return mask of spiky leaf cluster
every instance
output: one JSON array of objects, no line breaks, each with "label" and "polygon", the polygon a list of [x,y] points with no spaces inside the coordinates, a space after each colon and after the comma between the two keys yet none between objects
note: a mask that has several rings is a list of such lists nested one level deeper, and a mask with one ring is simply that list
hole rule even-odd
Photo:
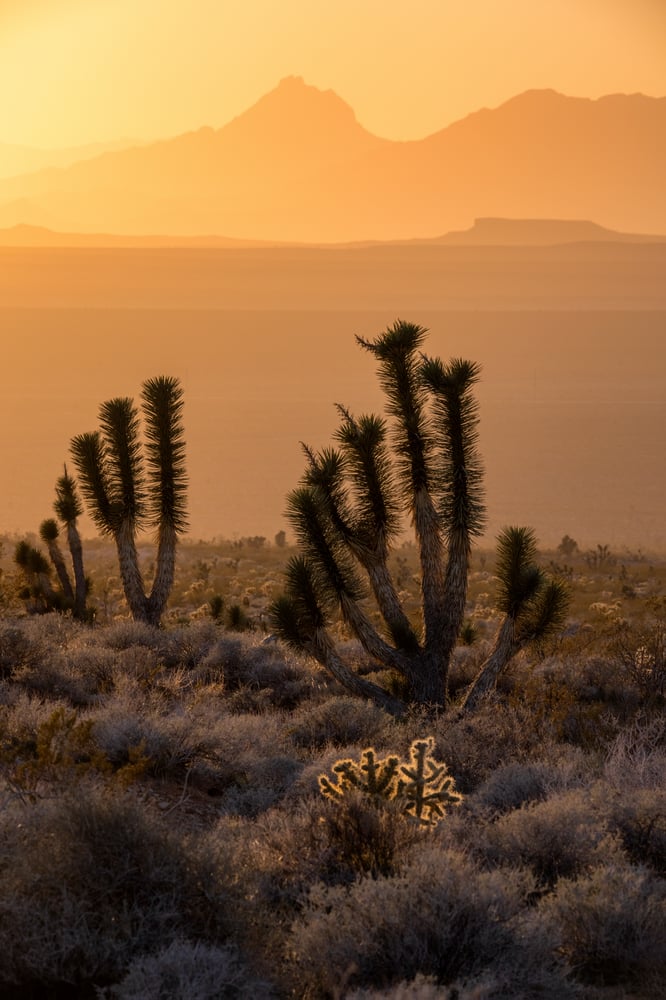
[{"label": "spiky leaf cluster", "polygon": [[440,518],[449,536],[461,531],[465,532],[467,539],[482,534],[485,524],[485,507],[483,491],[483,468],[478,451],[478,403],[472,392],[480,377],[480,365],[457,357],[445,364],[438,358],[425,358],[420,370],[422,381],[431,390],[434,402],[434,416],[440,444],[436,469],[436,491],[438,495]]},{"label": "spiky leaf cluster", "polygon": [[79,476],[82,493],[95,524],[102,533],[116,535],[124,525],[135,531],[168,523],[178,534],[186,530],[186,496],[185,447],[182,423],[183,392],[177,379],[165,375],[144,381],[142,392],[146,462],[144,470],[139,411],[130,397],[118,397],[104,402],[99,410],[100,430],[75,436],[71,443],[71,451]]},{"label": "spiky leaf cluster", "polygon": [[40,551],[25,540],[21,540],[16,544],[14,555],[14,559],[17,565],[29,575],[42,575],[49,576],[51,571],[50,564]]},{"label": "spiky leaf cluster", "polygon": [[186,502],[187,478],[185,463],[185,443],[182,416],[185,395],[177,378],[165,376],[147,379],[142,386],[142,406],[145,423],[145,439],[148,493],[147,509],[148,519],[152,525],[167,524],[177,533],[183,533],[187,528],[187,506]]},{"label": "spiky leaf cluster", "polygon": [[285,571],[288,594],[278,597],[271,607],[271,614],[273,627],[282,640],[295,650],[305,650],[315,634],[326,627],[328,619],[326,609],[321,603],[312,565],[304,556],[294,556],[289,561]]},{"label": "spiky leaf cluster", "polygon": [[359,345],[373,355],[378,363],[378,378],[387,398],[387,410],[395,419],[394,445],[397,458],[396,465],[403,503],[408,510],[412,510],[414,494],[433,485],[431,461],[434,443],[427,419],[427,396],[420,370],[420,358],[418,354],[428,330],[418,325],[398,320],[372,342],[357,336]]},{"label": "spiky leaf cluster", "polygon": [[510,527],[503,530],[498,537],[496,566],[497,588],[496,602],[499,609],[516,624],[516,641],[521,644],[543,638],[563,625],[568,607],[569,593],[564,581],[550,577],[536,564],[537,552],[536,539],[532,529],[524,527]]},{"label": "spiky leaf cluster", "polygon": [[66,465],[63,474],[56,482],[56,498],[54,504],[54,510],[58,518],[65,524],[72,524],[84,512],[78,494],[75,480],[68,473]]}]

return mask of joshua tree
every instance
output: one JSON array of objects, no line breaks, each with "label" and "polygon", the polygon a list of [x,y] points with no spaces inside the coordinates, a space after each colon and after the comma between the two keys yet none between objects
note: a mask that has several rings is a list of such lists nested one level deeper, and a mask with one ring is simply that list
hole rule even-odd
[{"label": "joshua tree", "polygon": [[63,595],[54,589],[51,579],[51,566],[40,550],[24,539],[17,543],[14,553],[14,561],[21,570],[27,585],[19,591],[19,596],[26,601],[27,610],[33,614],[41,614],[64,609]]},{"label": "joshua tree", "polygon": [[[338,405],[341,422],[335,436],[338,446],[317,452],[305,445],[306,469],[298,488],[289,495],[287,512],[303,552],[288,562],[286,592],[270,608],[274,628],[283,640],[317,659],[350,691],[373,699],[398,714],[405,706],[379,685],[359,676],[340,658],[330,631],[336,610],[373,659],[402,676],[409,701],[446,705],[449,663],[464,621],[471,542],[483,529],[485,517],[481,464],[477,450],[477,404],[472,392],[481,371],[475,363],[457,358],[446,363],[420,354],[427,330],[400,320],[373,341],[356,338],[360,346],[374,356],[394,427],[390,439],[386,422],[375,414],[356,417]],[[533,628],[528,638],[536,638],[561,618],[566,597],[561,585],[555,583],[546,591],[543,577],[533,562],[534,546],[515,544],[515,539],[532,535],[524,529],[510,529],[508,566],[522,582],[524,576],[534,582],[531,592],[527,586],[521,609],[531,601]],[[403,512],[410,515],[420,556],[422,623],[417,627],[406,615],[388,565],[390,550],[401,530]],[[474,684],[477,690],[498,673],[529,633],[515,628],[512,642],[502,641]],[[366,610],[367,584],[385,624],[383,635],[375,628]],[[517,605],[506,614],[520,617]],[[509,578],[501,586],[511,589]]]},{"label": "joshua tree", "polygon": [[47,547],[51,561],[58,577],[64,598],[73,606],[74,600],[74,594],[68,572],[62,552],[58,543],[59,529],[56,519],[49,518],[43,521],[39,530],[40,537]]},{"label": "joshua tree", "polygon": [[493,689],[499,676],[512,657],[530,643],[541,640],[563,625],[568,604],[568,592],[562,580],[548,577],[536,564],[536,540],[530,528],[506,528],[499,536],[495,573],[498,583],[496,604],[504,616],[492,651],[466,694],[462,708],[467,711],[475,708],[486,693]]},{"label": "joshua tree", "polygon": [[68,545],[71,557],[74,576],[74,590],[73,597],[75,617],[81,620],[85,620],[87,616],[86,602],[89,586],[84,571],[83,552],[81,538],[78,530],[77,519],[84,512],[79,498],[75,481],[69,474],[65,464],[63,475],[56,481],[56,499],[54,503],[54,509],[58,518],[66,527]]},{"label": "joshua tree", "polygon": [[[113,398],[100,406],[100,430],[76,436],[70,444],[88,510],[99,530],[113,538],[116,544],[124,592],[133,618],[158,626],[173,584],[177,538],[186,528],[186,494],[185,447],[182,423],[183,391],[177,378],[160,376],[144,381],[142,388],[142,411],[144,420],[145,464],[142,457],[139,413],[131,398]],[[150,593],[146,594],[137,551],[137,533],[148,528],[155,528],[157,545],[156,569]]]},{"label": "joshua tree", "polygon": [[86,598],[89,587],[84,573],[82,546],[76,522],[82,511],[74,480],[68,475],[66,465],[63,474],[56,482],[56,497],[54,508],[59,520],[67,527],[67,537],[74,573],[74,587],[72,584],[66,562],[58,541],[60,534],[58,522],[51,517],[43,521],[39,530],[40,537],[46,546],[61,589],[55,590],[51,582],[50,568],[42,553],[26,541],[20,542],[15,549],[15,560],[23,572],[29,584],[23,595],[29,602],[29,610],[40,612],[56,610],[61,611],[71,610],[76,618],[83,621],[87,619]]}]

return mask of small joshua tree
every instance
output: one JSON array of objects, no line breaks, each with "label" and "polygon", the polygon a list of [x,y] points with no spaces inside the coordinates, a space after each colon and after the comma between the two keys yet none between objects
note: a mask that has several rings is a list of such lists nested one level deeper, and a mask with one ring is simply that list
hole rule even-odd
[{"label": "small joshua tree", "polygon": [[[373,659],[402,677],[411,702],[447,705],[449,663],[464,623],[471,541],[483,531],[485,517],[481,464],[477,449],[478,406],[473,391],[481,370],[473,362],[455,358],[447,363],[421,354],[426,330],[400,320],[373,341],[356,340],[377,361],[379,378],[393,423],[391,436],[386,421],[375,415],[356,416],[338,405],[341,421],[335,436],[338,446],[317,452],[305,445],[306,469],[298,488],[289,495],[287,512],[303,553],[291,559],[286,570],[286,593],[271,605],[271,621],[276,632],[286,643],[314,657],[351,692],[370,698],[397,715],[405,705],[379,685],[355,673],[339,655],[330,630],[337,612]],[[563,587],[555,582],[548,588],[533,561],[535,546],[518,543],[528,529],[508,529],[509,558],[498,565],[500,574],[507,567],[519,581],[531,580],[522,605],[530,603],[534,628],[511,633],[516,641],[508,642],[506,629],[499,634],[505,637],[481,676],[494,679],[517,649],[518,637],[536,639],[560,622],[567,601]],[[420,557],[422,621],[420,627],[407,617],[388,565],[390,551],[401,531],[404,512],[411,518]],[[371,593],[385,625],[381,632],[373,625],[365,600]],[[507,616],[516,618],[519,608],[511,604]],[[514,586],[508,578],[500,587]]]},{"label": "small joshua tree", "polygon": [[476,707],[484,695],[493,689],[501,673],[512,658],[530,643],[542,640],[563,625],[568,604],[568,590],[562,580],[550,578],[536,564],[536,542],[533,531],[527,528],[507,528],[499,535],[495,573],[499,584],[495,602],[504,616],[492,651],[468,691],[463,702],[463,710],[467,711]]},{"label": "small joshua tree", "polygon": [[[115,398],[103,403],[100,409],[100,430],[75,436],[70,445],[84,497],[93,520],[101,532],[112,537],[116,545],[124,593],[134,619],[158,626],[173,585],[177,539],[186,529],[186,494],[185,447],[182,423],[183,391],[177,378],[161,376],[144,381],[142,388],[142,410],[144,421],[145,466],[141,447],[139,413],[131,398]],[[137,534],[147,528],[155,528],[157,539],[156,569],[150,593],[146,593],[138,558]]]},{"label": "small joshua tree", "polygon": [[77,523],[78,518],[83,512],[75,481],[69,474],[65,464],[63,474],[56,482],[56,499],[54,503],[54,509],[57,516],[66,529],[68,545],[71,557],[74,578],[73,597],[74,604],[73,608],[75,617],[81,620],[87,619],[87,611],[86,602],[89,586],[84,570],[83,552],[82,543]]},{"label": "small joshua tree", "polygon": [[64,603],[61,594],[54,589],[51,577],[51,566],[41,551],[26,540],[22,540],[17,543],[14,553],[14,561],[21,571],[26,584],[19,590],[19,596],[25,601],[28,612],[32,614],[40,614],[64,609]]},{"label": "small joshua tree", "polygon": [[360,763],[349,759],[340,760],[333,766],[336,782],[323,773],[319,778],[320,791],[329,800],[340,802],[352,791],[358,791],[376,800],[394,801],[403,805],[403,813],[413,818],[422,826],[432,826],[445,816],[447,807],[459,804],[463,797],[455,789],[455,783],[445,764],[437,762],[432,755],[435,743],[433,736],[412,742],[407,761],[401,762],[397,755],[390,755],[382,759],[376,759],[374,748],[367,748],[361,753]]},{"label": "small joshua tree", "polygon": [[65,558],[59,544],[60,530],[57,520],[51,518],[45,519],[40,526],[39,534],[46,547],[59,583],[59,590],[52,585],[49,565],[40,551],[26,541],[19,542],[15,551],[15,561],[22,570],[28,584],[23,593],[29,610],[35,612],[56,611],[71,611],[78,620],[87,620],[86,598],[89,586],[84,573],[82,545],[76,522],[82,510],[78,497],[75,482],[68,474],[65,466],[63,475],[56,481],[56,497],[54,508],[59,520],[66,526],[68,543],[74,574],[73,586]]}]

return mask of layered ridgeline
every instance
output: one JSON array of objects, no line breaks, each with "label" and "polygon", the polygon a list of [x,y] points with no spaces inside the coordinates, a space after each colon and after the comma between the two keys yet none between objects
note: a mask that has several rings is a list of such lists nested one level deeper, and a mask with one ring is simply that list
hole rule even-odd
[{"label": "layered ridgeline", "polygon": [[628,232],[666,233],[666,98],[616,94],[595,100],[566,97],[552,91],[527,91],[495,109],[483,109],[419,141],[395,142],[373,136],[357,122],[352,109],[331,91],[323,92],[291,76],[242,114],[220,129],[204,128],[168,140],[109,152],[68,166],[53,167],[0,180],[0,228],[29,224],[69,232],[185,235],[216,234],[243,239],[316,242],[431,237],[453,230],[466,230],[477,217],[592,219],[599,225]]}]

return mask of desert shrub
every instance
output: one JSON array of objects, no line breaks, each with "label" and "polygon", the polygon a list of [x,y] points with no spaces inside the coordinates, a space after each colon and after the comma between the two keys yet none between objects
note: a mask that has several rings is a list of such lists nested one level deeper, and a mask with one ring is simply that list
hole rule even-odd
[{"label": "desert shrub", "polygon": [[551,792],[582,786],[590,779],[593,765],[589,757],[577,748],[571,747],[554,752],[548,760],[515,761],[499,767],[477,790],[474,797],[475,804],[498,814],[505,813],[532,802],[544,801]]},{"label": "desert shrub", "polygon": [[650,620],[640,624],[622,623],[610,644],[611,654],[632,683],[636,685],[644,697],[662,700],[666,695],[666,625],[661,621]]},{"label": "desert shrub", "polygon": [[323,846],[328,855],[331,872],[336,871],[335,881],[350,881],[359,874],[374,877],[392,875],[398,872],[403,862],[406,849],[418,839],[418,829],[405,818],[401,803],[389,800],[380,804],[371,801],[361,792],[356,791],[346,794],[340,802],[324,801],[317,825],[311,827],[311,836],[316,840],[320,835],[323,839]]},{"label": "desert shrub", "polygon": [[194,622],[185,627],[172,628],[161,633],[158,648],[160,660],[166,667],[176,667],[180,666],[190,670],[197,667],[207,656],[219,638],[219,633],[214,624],[208,620],[201,622]]},{"label": "desert shrub", "polygon": [[497,813],[509,812],[528,803],[542,801],[547,798],[550,769],[545,762],[513,762],[500,768],[491,775],[476,792],[475,801]]},{"label": "desert shrub", "polygon": [[354,758],[359,756],[363,748],[360,744],[350,744],[343,747],[331,747],[317,754],[314,759],[305,761],[301,771],[286,795],[286,801],[290,803],[313,797],[320,798],[320,788],[319,779],[322,771],[330,770],[341,756]]},{"label": "desert shrub", "polygon": [[113,623],[104,629],[104,641],[107,646],[116,649],[126,649],[133,646],[142,646],[155,649],[158,645],[160,640],[160,633],[156,628],[144,622],[127,620]]},{"label": "desert shrub", "polygon": [[[584,981],[605,985],[620,985],[641,987],[640,995],[662,996],[666,977],[666,947],[664,933],[666,922],[666,884],[644,868],[612,866],[599,866],[576,880],[562,880],[552,894],[541,901],[538,910],[539,919],[551,927],[560,951],[577,971],[577,975]],[[655,992],[645,990],[651,984]]]},{"label": "desert shrub", "polygon": [[532,758],[536,752],[543,756],[544,744],[543,737],[530,726],[530,712],[523,706],[509,705],[501,702],[492,704],[488,701],[481,704],[473,715],[459,716],[455,711],[445,713],[426,723],[416,712],[404,725],[411,738],[417,737],[426,725],[436,738],[436,756],[446,761],[460,791],[465,794],[472,792],[495,772],[498,767],[513,761],[523,762]]},{"label": "desert shrub", "polygon": [[633,788],[660,788],[666,786],[666,718],[662,713],[654,716],[637,716],[631,724],[621,729],[609,746],[604,766],[604,775],[609,784],[619,792],[623,792],[627,782],[627,775],[631,774],[631,784]]},{"label": "desert shrub", "polygon": [[573,877],[591,866],[622,856],[619,844],[610,836],[604,818],[590,800],[589,791],[579,789],[553,795],[545,801],[532,803],[499,817],[496,821],[479,828],[478,839],[472,847],[476,855],[490,865],[530,866],[542,887],[550,887],[560,878]]},{"label": "desert shrub", "polygon": [[[311,697],[315,687],[315,676],[310,668],[301,660],[293,656],[286,658],[283,649],[276,644],[261,642],[250,636],[218,636],[218,640],[201,662],[195,673],[195,680],[201,683],[223,682],[225,690],[230,693],[239,692],[242,697],[236,699],[235,710],[244,711],[243,702],[254,692],[262,692],[259,704],[263,710],[273,707],[284,708],[294,708],[301,700]],[[251,706],[253,702],[250,696],[248,710],[257,710]]]},{"label": "desert shrub", "polygon": [[188,716],[177,714],[163,715],[148,711],[130,711],[121,699],[110,703],[108,707],[98,713],[93,723],[93,734],[95,741],[112,765],[116,768],[125,767],[139,751],[146,763],[147,772],[156,776],[180,777],[201,756],[206,756],[211,752],[210,734],[203,734]]},{"label": "desert shrub", "polygon": [[[434,977],[419,974],[410,982],[403,982],[386,989],[362,989],[354,990],[345,995],[346,1000],[449,1000],[451,993],[448,989],[440,986]],[[456,992],[455,997],[464,995]]]},{"label": "desert shrub", "polygon": [[[245,772],[233,772],[230,777],[229,784],[220,801],[220,808],[225,812],[247,817],[254,817],[272,807],[281,800],[300,773],[302,765],[291,757],[283,755],[273,755],[248,762]],[[215,778],[219,783],[219,778],[216,774]]]},{"label": "desert shrub", "polygon": [[18,668],[26,664],[31,664],[35,655],[35,649],[24,629],[14,624],[0,622],[0,678],[10,678]]},{"label": "desert shrub", "polygon": [[576,987],[555,969],[533,969],[531,982],[526,982],[524,976],[518,977],[509,972],[497,975],[490,973],[455,983],[448,987],[440,986],[435,977],[418,974],[413,980],[383,989],[354,990],[345,994],[345,1000],[549,1000],[564,1000],[577,995]]},{"label": "desert shrub", "polygon": [[622,846],[633,863],[649,866],[659,877],[666,878],[666,792],[663,787],[658,789],[626,788],[622,794],[608,796],[605,800],[608,828],[619,836]]},{"label": "desert shrub", "polygon": [[371,702],[348,696],[334,696],[318,705],[307,705],[293,713],[289,728],[291,738],[296,746],[320,749],[330,745],[339,746],[354,743],[370,741],[380,746],[388,745],[395,730],[395,722],[387,713]]},{"label": "desert shrub", "polygon": [[4,812],[0,824],[0,983],[54,988],[57,984],[110,983],[118,980],[134,957],[156,951],[175,936],[186,934],[224,939],[227,929],[223,893],[213,867],[173,833],[149,818],[131,799],[79,786],[75,795],[40,803],[28,810]]},{"label": "desert shrub", "polygon": [[482,873],[459,852],[430,849],[415,852],[398,877],[364,879],[348,887],[314,887],[302,918],[294,926],[291,944],[298,995],[306,997],[337,997],[343,988],[365,987],[386,988],[414,978],[418,974],[434,977],[440,985],[480,975],[498,962],[511,969],[515,994],[534,977],[541,983],[541,996],[564,997],[571,995],[563,978],[553,971],[560,993],[543,991],[544,970],[553,970],[554,962],[549,955],[533,951],[528,961],[518,940],[516,918],[534,885],[528,874],[516,871]]},{"label": "desert shrub", "polygon": [[178,938],[152,955],[137,957],[132,961],[126,974],[120,983],[103,992],[106,997],[117,1000],[180,1000],[267,1000],[275,995],[268,984],[256,978],[240,957],[236,948],[230,944],[218,946]]}]

